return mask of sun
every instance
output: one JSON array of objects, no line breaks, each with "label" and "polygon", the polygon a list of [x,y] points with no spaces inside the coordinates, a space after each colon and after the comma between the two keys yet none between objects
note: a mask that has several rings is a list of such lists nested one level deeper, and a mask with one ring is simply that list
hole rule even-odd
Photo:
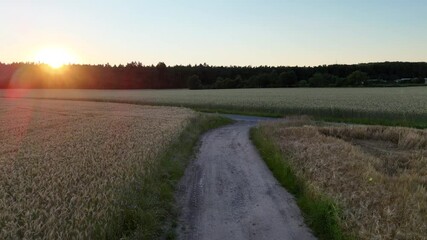
[{"label": "sun", "polygon": [[44,63],[48,65],[54,69],[58,69],[62,67],[65,64],[73,63],[76,59],[75,58],[70,52],[63,48],[49,47],[51,48],[46,48],[39,50],[35,56],[35,61],[40,63]]}]

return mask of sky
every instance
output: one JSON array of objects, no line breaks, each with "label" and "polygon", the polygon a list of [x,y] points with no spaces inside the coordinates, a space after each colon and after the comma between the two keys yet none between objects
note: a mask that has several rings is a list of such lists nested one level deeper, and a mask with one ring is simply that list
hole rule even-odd
[{"label": "sky", "polygon": [[132,61],[138,61],[147,66],[161,61],[169,65],[206,63],[210,65],[237,65],[308,66],[328,64],[345,64],[386,61],[427,61],[427,0],[245,0],[169,0],[66,0],[0,0],[0,62],[34,61],[36,52],[42,49],[55,47],[65,49],[75,57],[73,61],[86,64],[125,64]]}]

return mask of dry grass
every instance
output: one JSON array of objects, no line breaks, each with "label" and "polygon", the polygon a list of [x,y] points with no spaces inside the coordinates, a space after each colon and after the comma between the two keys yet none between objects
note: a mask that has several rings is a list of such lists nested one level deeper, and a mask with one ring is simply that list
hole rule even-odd
[{"label": "dry grass", "polygon": [[144,171],[145,167],[159,155],[180,133],[194,115],[191,110],[167,107],[153,107],[122,104],[69,101],[31,100],[0,100],[0,239],[34,239],[38,238],[61,239],[88,239],[94,231],[101,232],[107,227],[107,221],[118,209],[118,188],[132,181],[134,177]]},{"label": "dry grass", "polygon": [[266,123],[261,128],[263,133],[276,142],[279,148],[291,156],[289,161],[296,174],[307,181],[310,191],[318,195],[326,195],[339,204],[343,211],[340,217],[342,226],[345,232],[354,234],[358,239],[427,239],[427,131],[404,128],[373,126],[317,126],[306,119],[296,119],[286,122]]}]

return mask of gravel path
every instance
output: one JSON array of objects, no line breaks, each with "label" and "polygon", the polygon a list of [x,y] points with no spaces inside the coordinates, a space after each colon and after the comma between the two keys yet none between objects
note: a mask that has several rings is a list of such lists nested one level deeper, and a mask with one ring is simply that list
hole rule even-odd
[{"label": "gravel path", "polygon": [[266,120],[262,118],[227,115],[232,118],[239,120],[237,123],[213,130],[207,133],[202,137],[201,144],[197,157],[188,167],[178,189],[177,198],[179,204],[182,209],[178,227],[178,239],[216,239],[220,240],[231,239],[315,239],[304,223],[299,210],[292,195],[280,186],[256,151],[249,138],[249,130],[259,120]]}]

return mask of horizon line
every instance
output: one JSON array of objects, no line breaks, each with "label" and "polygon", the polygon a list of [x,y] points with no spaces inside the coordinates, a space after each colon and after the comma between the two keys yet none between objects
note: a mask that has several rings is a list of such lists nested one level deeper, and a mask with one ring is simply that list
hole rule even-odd
[{"label": "horizon line", "polygon": [[[108,63],[110,62],[104,63],[65,63],[64,66],[104,66],[109,65],[112,67],[118,67],[121,65],[125,67],[130,64],[134,63],[139,64],[143,67],[151,67],[155,66],[160,63],[164,63],[168,67],[174,67],[181,66],[188,67],[186,66],[196,67],[200,65],[210,67],[231,67],[252,68],[269,67],[274,68],[274,67],[278,68],[283,67],[312,67],[335,66],[341,66],[345,65],[349,66],[354,65],[375,64],[384,63],[427,63],[427,61],[403,61],[395,60],[393,61],[376,61],[370,62],[348,63],[334,63],[330,64],[308,65],[211,65],[207,63],[190,64],[179,64],[169,65],[162,61],[155,64],[150,64],[146,65],[139,61],[131,61],[126,63],[112,64]],[[4,62],[0,61],[0,64],[6,65],[21,64],[44,65],[48,65],[47,63],[41,62],[36,62],[32,61]]]}]

